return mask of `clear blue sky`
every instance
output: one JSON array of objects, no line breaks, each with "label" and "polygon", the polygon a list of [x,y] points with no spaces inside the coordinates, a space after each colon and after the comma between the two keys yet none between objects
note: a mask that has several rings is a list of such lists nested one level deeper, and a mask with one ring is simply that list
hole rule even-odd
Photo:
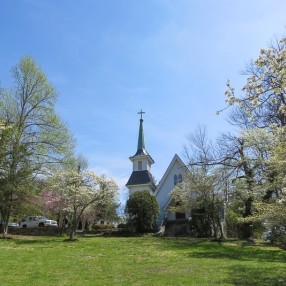
[{"label": "clear blue sky", "polygon": [[43,69],[59,93],[58,112],[68,124],[77,141],[77,152],[82,154],[89,160],[90,168],[100,174],[104,173],[109,177],[113,177],[121,187],[125,185],[132,170],[132,165],[128,158],[136,152],[139,123],[138,111],[145,110],[144,123],[146,148],[155,161],[152,171],[158,182],[175,153],[182,155],[187,135],[195,129],[198,124],[206,124],[210,135],[214,137],[228,128],[223,115],[216,117],[215,112],[225,106],[224,99],[225,84],[228,78],[238,90],[245,81],[241,73],[251,58],[256,58],[260,49],[269,46],[275,35],[279,37],[285,34],[286,16],[286,0],[278,0],[115,0],[20,0],[14,1],[0,0],[1,15],[0,20],[0,80],[3,85],[9,85],[11,81],[9,73],[12,66],[17,64],[21,56],[31,55]]}]

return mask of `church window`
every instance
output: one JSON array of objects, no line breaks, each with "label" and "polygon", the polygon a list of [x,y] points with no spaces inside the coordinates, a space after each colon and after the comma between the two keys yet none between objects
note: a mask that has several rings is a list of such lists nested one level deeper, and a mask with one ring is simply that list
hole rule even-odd
[{"label": "church window", "polygon": [[182,181],[182,175],[180,173],[178,176],[178,183],[181,183]]},{"label": "church window", "polygon": [[178,182],[178,178],[177,175],[174,175],[174,184],[175,186]]},{"label": "church window", "polygon": [[142,169],[142,161],[138,161],[138,170],[141,171]]}]

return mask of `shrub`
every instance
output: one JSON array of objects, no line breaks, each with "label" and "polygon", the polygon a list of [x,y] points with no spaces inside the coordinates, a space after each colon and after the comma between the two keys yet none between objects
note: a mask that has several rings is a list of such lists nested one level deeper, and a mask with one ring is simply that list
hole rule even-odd
[{"label": "shrub", "polygon": [[108,224],[94,224],[92,227],[93,230],[109,230],[114,228],[112,225]]},{"label": "shrub", "polygon": [[125,212],[128,216],[128,225],[134,227],[137,232],[142,233],[147,232],[151,232],[155,230],[155,223],[157,218],[159,214],[159,206],[156,198],[147,191],[138,191],[131,195],[126,204]]}]

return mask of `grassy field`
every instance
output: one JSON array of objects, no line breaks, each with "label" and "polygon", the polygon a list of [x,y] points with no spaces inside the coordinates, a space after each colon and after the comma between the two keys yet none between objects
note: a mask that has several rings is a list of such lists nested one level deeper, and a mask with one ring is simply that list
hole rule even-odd
[{"label": "grassy field", "polygon": [[78,285],[82,286],[91,285],[286,285],[286,252],[275,247],[251,245],[236,241],[229,241],[221,243],[195,239],[183,238],[135,237],[104,237],[88,236],[79,238],[78,242],[67,242],[61,237],[16,237],[6,240],[0,239],[0,285],[30,285]]}]

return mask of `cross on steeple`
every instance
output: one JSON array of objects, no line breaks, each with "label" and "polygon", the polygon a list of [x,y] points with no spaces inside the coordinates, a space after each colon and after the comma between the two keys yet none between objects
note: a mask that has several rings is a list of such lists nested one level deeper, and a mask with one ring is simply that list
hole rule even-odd
[{"label": "cross on steeple", "polygon": [[141,115],[141,119],[142,119],[142,115],[146,113],[142,111],[142,108],[140,112],[137,113]]}]

